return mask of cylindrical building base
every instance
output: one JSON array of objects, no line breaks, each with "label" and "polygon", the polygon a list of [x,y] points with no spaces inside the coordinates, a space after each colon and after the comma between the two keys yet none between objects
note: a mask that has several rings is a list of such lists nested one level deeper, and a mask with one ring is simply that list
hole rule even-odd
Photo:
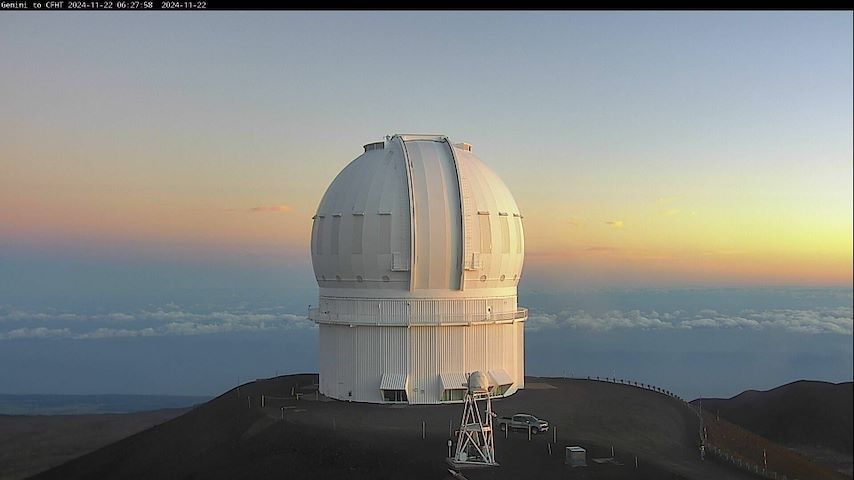
[{"label": "cylindrical building base", "polygon": [[488,374],[496,396],[508,396],[524,386],[524,318],[510,322],[453,326],[426,325],[422,326],[388,326],[320,324],[320,392],[329,397],[341,400],[376,403],[432,404],[463,401],[466,375],[477,370]]}]

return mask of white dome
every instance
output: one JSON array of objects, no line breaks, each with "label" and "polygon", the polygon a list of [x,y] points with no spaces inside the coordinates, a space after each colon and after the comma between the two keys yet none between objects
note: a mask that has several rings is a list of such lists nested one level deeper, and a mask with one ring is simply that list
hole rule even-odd
[{"label": "white dome", "polygon": [[514,199],[501,179],[472,153],[468,144],[452,145],[445,136],[395,135],[386,141],[365,145],[365,152],[345,167],[328,188],[314,218],[311,247],[313,267],[322,295],[345,295],[349,297],[412,297],[514,295],[521,275],[524,253],[522,218]]}]

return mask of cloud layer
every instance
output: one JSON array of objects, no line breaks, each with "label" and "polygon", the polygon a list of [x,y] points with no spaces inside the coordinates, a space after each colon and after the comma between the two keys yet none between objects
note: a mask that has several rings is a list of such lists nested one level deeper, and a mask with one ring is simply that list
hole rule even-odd
[{"label": "cloud layer", "polygon": [[[89,314],[53,311],[33,311],[0,306],[0,340],[68,338],[81,340],[90,339],[192,335],[235,332],[280,331],[317,328],[306,316],[288,313],[281,307],[254,308],[242,307],[212,311],[193,311],[170,304],[163,307],[135,311]],[[606,331],[620,329],[662,330],[667,329],[742,329],[757,330],[776,329],[808,334],[826,333],[851,336],[854,331],[854,316],[850,306],[801,309],[745,309],[732,314],[709,309],[664,311],[614,310],[594,314],[583,310],[564,310],[556,313],[532,311],[526,324],[526,329],[533,332],[554,329],[583,329],[593,331]]]},{"label": "cloud layer", "polygon": [[851,307],[836,307],[832,308],[757,310],[743,310],[737,314],[728,314],[708,309],[691,312],[678,311],[661,313],[656,311],[644,312],[638,310],[624,311],[615,310],[600,314],[592,314],[581,310],[560,312],[556,314],[542,313],[531,313],[526,326],[528,330],[535,331],[559,328],[568,328],[604,331],[616,329],[683,329],[726,328],[760,330],[767,329],[779,329],[803,333],[827,333],[851,335],[854,330]]},{"label": "cloud layer", "polygon": [[118,312],[103,314],[88,314],[40,312],[6,308],[0,308],[0,340],[9,340],[29,338],[57,338],[92,339],[178,335],[197,335],[228,332],[281,331],[296,329],[314,328],[314,324],[305,316],[279,312],[224,311],[192,312],[173,307],[165,307],[156,309],[133,312]]}]

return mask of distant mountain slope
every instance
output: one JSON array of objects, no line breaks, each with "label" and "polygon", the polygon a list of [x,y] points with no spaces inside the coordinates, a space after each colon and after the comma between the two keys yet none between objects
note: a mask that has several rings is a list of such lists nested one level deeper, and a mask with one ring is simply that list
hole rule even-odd
[{"label": "distant mountain slope", "polygon": [[146,395],[111,394],[89,395],[41,394],[0,394],[0,415],[81,415],[115,413],[126,413],[191,407],[195,405],[204,403],[213,398],[208,396]]},{"label": "distant mountain slope", "polygon": [[852,382],[834,383],[801,380],[766,391],[749,390],[729,399],[701,398],[702,408],[769,439],[788,446],[818,446],[831,448],[841,453],[850,454],[854,445],[852,438],[854,434],[854,416],[851,411],[854,400]]},{"label": "distant mountain slope", "polygon": [[24,478],[56,466],[109,444],[167,421],[184,413],[188,409],[171,409],[123,414],[64,415],[0,415],[0,480],[14,480]]}]

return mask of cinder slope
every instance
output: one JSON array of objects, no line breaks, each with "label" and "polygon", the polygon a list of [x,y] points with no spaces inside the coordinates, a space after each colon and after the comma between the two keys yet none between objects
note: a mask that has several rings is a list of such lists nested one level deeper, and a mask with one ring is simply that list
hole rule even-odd
[{"label": "cinder slope", "polygon": [[854,414],[851,409],[854,404],[854,386],[853,382],[833,383],[801,380],[766,391],[749,390],[729,399],[701,399],[703,408],[769,439],[785,445],[818,445],[849,453],[854,449]]},{"label": "cinder slope", "polygon": [[818,463],[796,452],[749,431],[722,418],[718,418],[704,409],[703,413],[708,444],[716,446],[731,456],[756,466],[760,470],[765,469],[766,463],[768,472],[775,472],[796,479],[827,480],[846,480],[844,475]]},{"label": "cinder slope", "polygon": [[183,413],[188,409],[169,409],[121,414],[55,415],[0,415],[0,479],[9,480],[24,478],[56,466],[124,438],[176,417]]},{"label": "cinder slope", "polygon": [[794,449],[813,459],[831,467],[852,474],[852,450],[854,446],[854,414],[851,409],[854,404],[854,390],[852,382],[834,383],[801,380],[766,391],[749,390],[729,399],[701,399],[693,401],[715,416],[727,420],[772,441]]},{"label": "cinder slope", "polygon": [[[317,375],[295,375],[257,381],[239,387],[173,420],[123,440],[35,477],[39,479],[112,478],[449,478],[445,462],[449,432],[459,421],[461,405],[423,406],[389,406],[326,401],[311,391]],[[697,447],[699,421],[696,415],[679,400],[631,386],[583,380],[527,378],[528,388],[509,398],[494,402],[495,411],[503,416],[525,411],[546,418],[557,428],[556,441],[553,433],[529,437],[523,432],[497,435],[496,447],[500,468],[464,472],[469,479],[494,478],[600,478],[604,479],[671,478],[721,479],[749,477],[710,461],[700,462]],[[571,470],[562,463],[563,448],[569,444],[588,447],[589,457],[609,457],[612,444],[620,465],[590,463],[589,468]],[[297,401],[290,392],[308,392]]]}]

